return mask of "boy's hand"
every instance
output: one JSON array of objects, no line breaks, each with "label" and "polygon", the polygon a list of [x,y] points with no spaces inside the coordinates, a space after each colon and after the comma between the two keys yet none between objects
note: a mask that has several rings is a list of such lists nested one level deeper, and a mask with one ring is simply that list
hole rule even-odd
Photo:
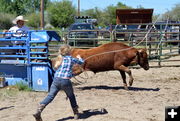
[{"label": "boy's hand", "polygon": [[81,59],[81,56],[78,54],[76,57],[76,58]]}]

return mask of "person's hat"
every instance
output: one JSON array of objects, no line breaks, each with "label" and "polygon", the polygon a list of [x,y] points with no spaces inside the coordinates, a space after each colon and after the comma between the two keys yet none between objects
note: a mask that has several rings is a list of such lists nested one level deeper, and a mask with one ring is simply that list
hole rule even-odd
[{"label": "person's hat", "polygon": [[12,22],[13,24],[17,24],[17,21],[21,20],[22,21],[27,21],[29,20],[25,20],[23,16],[17,16]]}]

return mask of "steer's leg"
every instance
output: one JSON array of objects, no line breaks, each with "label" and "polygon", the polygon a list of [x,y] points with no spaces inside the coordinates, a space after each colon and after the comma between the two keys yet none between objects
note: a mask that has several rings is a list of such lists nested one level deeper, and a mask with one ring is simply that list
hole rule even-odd
[{"label": "steer's leg", "polygon": [[129,76],[129,85],[132,86],[133,82],[134,79],[133,79],[131,71],[128,67],[126,67],[123,65],[121,65],[120,68],[120,70],[122,70],[126,72]]},{"label": "steer's leg", "polygon": [[129,85],[132,86],[133,82],[134,79],[133,79],[131,71],[129,68],[123,65],[122,65],[118,67],[118,70],[126,72],[129,76]]},{"label": "steer's leg", "polygon": [[125,72],[120,70],[121,71],[119,71],[123,80],[124,87],[127,91],[128,89],[128,87],[126,81],[126,77]]}]

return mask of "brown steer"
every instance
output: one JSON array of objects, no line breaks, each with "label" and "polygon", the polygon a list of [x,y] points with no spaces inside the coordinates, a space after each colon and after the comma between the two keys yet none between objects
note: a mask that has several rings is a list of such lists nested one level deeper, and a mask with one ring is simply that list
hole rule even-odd
[{"label": "brown steer", "polygon": [[72,56],[75,57],[79,54],[85,61],[85,62],[83,65],[84,70],[92,71],[95,73],[105,71],[114,70],[118,70],[120,73],[122,77],[125,89],[128,89],[126,81],[126,77],[125,72],[129,75],[129,85],[131,86],[133,82],[133,78],[131,72],[131,70],[127,67],[131,64],[134,63],[138,64],[143,68],[146,70],[148,70],[149,69],[148,56],[146,52],[146,49],[138,49],[128,46],[125,44],[118,42],[114,42],[106,44],[90,49],[73,49],[71,53]]}]

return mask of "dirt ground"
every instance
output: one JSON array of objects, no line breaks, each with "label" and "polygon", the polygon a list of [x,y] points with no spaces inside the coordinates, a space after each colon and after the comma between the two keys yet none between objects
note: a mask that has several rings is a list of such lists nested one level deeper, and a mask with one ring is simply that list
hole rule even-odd
[{"label": "dirt ground", "polygon": [[[86,80],[79,78],[83,84],[75,85],[74,87],[76,96],[80,109],[81,113],[79,121],[165,121],[165,106],[180,106],[180,67],[163,67],[161,68],[150,68],[150,70],[146,71],[142,69],[131,69],[134,77],[134,81],[133,86],[129,88],[129,91],[124,90],[122,80],[118,71],[101,72],[95,75],[91,72],[88,72],[88,76],[86,75],[81,75],[87,78]],[[15,89],[3,88],[5,89],[0,89],[0,121],[35,121],[32,115],[35,111],[37,104],[48,94],[45,92],[20,92]],[[66,100],[65,92],[59,92],[58,94],[52,103],[50,103],[42,113],[43,121],[73,121],[73,115],[72,111],[70,107],[69,100]],[[174,62],[180,65],[179,61]]]}]

